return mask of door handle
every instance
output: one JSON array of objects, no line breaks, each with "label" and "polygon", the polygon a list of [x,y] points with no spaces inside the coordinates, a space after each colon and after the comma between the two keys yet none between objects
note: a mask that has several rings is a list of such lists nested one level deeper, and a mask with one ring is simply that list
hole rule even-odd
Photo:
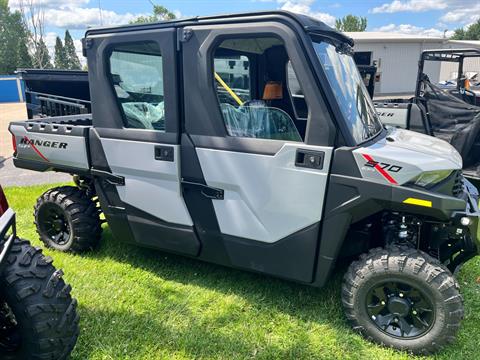
[{"label": "door handle", "polygon": [[90,168],[90,173],[95,176],[97,176],[103,179],[109,183],[109,184],[119,186],[125,186],[125,178],[122,176],[116,175],[112,173],[105,171],[99,170],[94,168]]},{"label": "door handle", "polygon": [[326,152],[320,151],[301,149],[297,149],[295,159],[295,166],[299,167],[322,170],[323,168],[325,153]]},{"label": "door handle", "polygon": [[201,193],[204,197],[215,200],[224,200],[224,190],[222,189],[211,187],[203,184],[192,182],[182,180],[181,183],[183,187],[195,189]]},{"label": "door handle", "polygon": [[155,146],[155,160],[174,162],[174,147],[170,146],[163,146],[157,145],[159,146]]}]

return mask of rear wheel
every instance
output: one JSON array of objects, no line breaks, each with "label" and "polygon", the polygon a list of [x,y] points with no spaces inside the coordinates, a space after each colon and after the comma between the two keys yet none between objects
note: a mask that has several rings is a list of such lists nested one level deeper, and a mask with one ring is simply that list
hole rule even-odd
[{"label": "rear wheel", "polygon": [[43,256],[40,249],[32,247],[27,241],[15,240],[8,256],[4,270],[0,279],[0,358],[5,360],[66,359],[75,345],[79,331],[78,325],[79,321],[76,311],[77,302],[70,295],[71,288],[62,279],[63,271],[54,269],[51,258]]},{"label": "rear wheel", "polygon": [[101,230],[100,210],[96,203],[88,196],[86,192],[78,188],[70,186],[64,186],[49,190],[42,195],[37,201],[34,214],[37,231],[43,243],[48,247],[67,252],[73,252],[80,253],[95,247],[100,241],[102,229]]},{"label": "rear wheel", "polygon": [[449,343],[453,342],[463,316],[463,301],[458,289],[458,285],[450,271],[439,262],[423,252],[408,248],[391,247],[387,249],[374,249],[351,264],[345,276],[342,288],[342,301],[346,315],[355,330],[359,331],[368,338],[380,344],[415,353],[427,354],[436,352]]}]

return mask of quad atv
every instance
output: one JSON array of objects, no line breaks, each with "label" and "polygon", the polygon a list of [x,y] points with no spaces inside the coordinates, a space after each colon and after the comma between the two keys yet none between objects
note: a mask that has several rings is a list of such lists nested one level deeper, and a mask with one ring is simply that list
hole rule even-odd
[{"label": "quad atv", "polygon": [[14,142],[14,163],[18,167],[41,171],[58,171],[72,174],[77,185],[50,189],[36,201],[35,216],[38,233],[45,244],[58,250],[80,252],[94,248],[101,238],[100,207],[115,239],[227,266],[263,273],[322,288],[341,259],[351,261],[342,286],[342,303],[353,328],[378,343],[417,353],[434,353],[453,341],[463,316],[463,301],[453,272],[478,253],[478,191],[462,175],[462,159],[456,150],[443,140],[405,130],[384,127],[380,121],[352,57],[353,40],[310,17],[281,11],[185,19],[169,22],[87,30],[82,47],[88,62],[92,113],[10,123]]},{"label": "quad atv", "polygon": [[75,345],[79,333],[78,322],[78,316],[76,312],[76,300],[71,297],[70,292],[71,288],[62,279],[63,272],[54,268],[51,258],[44,256],[39,248],[32,247],[28,241],[22,240],[16,236],[15,213],[9,208],[3,191],[0,186],[0,359],[31,360],[37,359],[48,360],[66,359]]}]

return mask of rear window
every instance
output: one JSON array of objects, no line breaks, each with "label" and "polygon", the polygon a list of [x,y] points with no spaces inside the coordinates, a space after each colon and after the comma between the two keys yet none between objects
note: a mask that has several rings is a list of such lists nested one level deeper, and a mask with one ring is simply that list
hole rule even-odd
[{"label": "rear window", "polygon": [[154,42],[138,42],[140,43],[124,44],[115,46],[112,50],[109,58],[110,66],[110,80],[114,89],[117,99],[124,117],[124,126],[128,128],[147,129],[154,130],[165,131],[165,116],[162,56],[158,44]]}]

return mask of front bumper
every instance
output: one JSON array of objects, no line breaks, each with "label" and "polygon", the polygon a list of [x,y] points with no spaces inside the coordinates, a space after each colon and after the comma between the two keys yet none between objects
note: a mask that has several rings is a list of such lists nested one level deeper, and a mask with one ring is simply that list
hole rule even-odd
[{"label": "front bumper", "polygon": [[9,208],[0,218],[0,271],[3,270],[2,266],[16,237],[16,227],[15,212]]},{"label": "front bumper", "polygon": [[456,233],[460,236],[462,236],[463,248],[460,254],[454,260],[455,263],[453,267],[457,269],[464,263],[473,257],[479,254],[480,250],[479,226],[480,222],[480,217],[479,198],[477,189],[469,182],[464,186],[466,205],[466,209],[463,211],[457,211],[453,212],[451,219],[452,226],[456,228]]}]

